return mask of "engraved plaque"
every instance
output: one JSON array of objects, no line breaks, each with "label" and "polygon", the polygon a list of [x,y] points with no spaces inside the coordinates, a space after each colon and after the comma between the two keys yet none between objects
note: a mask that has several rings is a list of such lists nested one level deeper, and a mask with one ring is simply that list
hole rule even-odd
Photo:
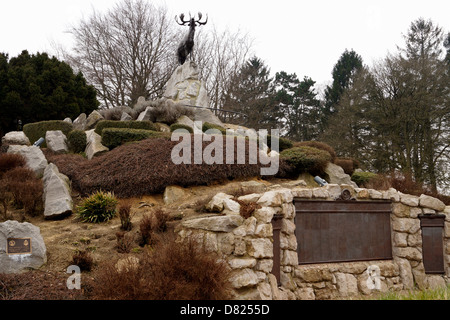
[{"label": "engraved plaque", "polygon": [[31,254],[31,238],[9,238],[11,239],[7,239],[7,253],[8,255],[27,254]]}]

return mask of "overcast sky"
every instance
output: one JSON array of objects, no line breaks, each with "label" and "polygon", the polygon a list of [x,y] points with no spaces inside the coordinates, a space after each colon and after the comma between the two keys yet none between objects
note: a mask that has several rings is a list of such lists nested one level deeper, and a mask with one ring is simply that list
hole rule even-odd
[{"label": "overcast sky", "polygon": [[[273,74],[278,71],[297,74],[300,79],[308,75],[320,85],[330,82],[332,68],[346,48],[353,49],[362,56],[365,64],[371,66],[373,62],[384,57],[387,53],[396,51],[396,45],[403,45],[402,34],[406,33],[411,22],[420,17],[431,19],[446,31],[450,32],[450,0],[378,0],[374,1],[362,0],[311,0],[307,1],[299,0],[222,0],[149,0],[156,4],[165,4],[173,15],[190,11],[194,13],[200,11],[209,16],[209,21],[215,24],[218,29],[229,28],[235,30],[239,28],[254,38],[254,51],[270,68]],[[72,25],[76,25],[82,16],[88,16],[94,8],[101,11],[109,9],[115,4],[117,0],[20,0],[8,1],[2,0],[0,8],[0,52],[7,52],[11,56],[15,56],[25,49],[32,53],[47,51],[52,53],[52,42],[59,43],[65,46],[71,46],[71,35],[65,32]]]}]

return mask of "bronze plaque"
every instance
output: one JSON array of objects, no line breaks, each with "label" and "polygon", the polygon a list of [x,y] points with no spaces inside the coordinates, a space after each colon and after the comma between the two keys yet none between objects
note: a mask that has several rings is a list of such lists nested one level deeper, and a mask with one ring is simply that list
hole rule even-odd
[{"label": "bronze plaque", "polygon": [[24,254],[31,254],[31,238],[9,238],[11,239],[7,239],[7,254],[9,255]]}]

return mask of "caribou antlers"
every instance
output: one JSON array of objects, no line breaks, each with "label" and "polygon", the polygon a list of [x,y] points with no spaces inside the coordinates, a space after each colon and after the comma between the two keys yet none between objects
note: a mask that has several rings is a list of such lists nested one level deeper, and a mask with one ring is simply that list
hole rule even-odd
[{"label": "caribou antlers", "polygon": [[200,11],[198,14],[199,19],[197,20],[195,20],[195,15],[193,18],[189,12],[189,20],[184,20],[185,15],[182,12],[179,17],[180,21],[181,19],[181,24],[178,20],[178,18],[176,15],[175,18],[176,22],[180,25],[184,25],[188,24],[188,26],[194,26],[194,27],[198,25],[205,25],[208,21],[208,15],[205,22],[201,22],[202,17],[202,13]]}]

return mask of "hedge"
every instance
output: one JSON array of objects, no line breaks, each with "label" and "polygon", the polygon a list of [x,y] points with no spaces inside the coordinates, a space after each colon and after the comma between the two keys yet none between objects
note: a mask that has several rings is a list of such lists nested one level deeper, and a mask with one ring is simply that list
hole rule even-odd
[{"label": "hedge", "polygon": [[80,153],[85,151],[87,143],[87,139],[85,131],[79,130],[71,130],[67,136],[67,140],[69,148],[72,152],[76,153]]},{"label": "hedge", "polygon": [[208,122],[204,122],[202,126],[202,131],[205,132],[208,130],[213,129],[220,131],[222,135],[226,135],[226,129],[219,125],[213,124]]},{"label": "hedge", "polygon": [[[46,132],[49,131],[61,130],[66,136],[66,137],[73,128],[73,124],[60,120],[53,120],[49,121],[45,121],[27,124],[23,126],[23,131],[29,139],[31,144],[32,144],[41,138],[45,138]],[[46,141],[40,146],[43,148],[47,148]]]},{"label": "hedge", "polygon": [[175,123],[170,126],[170,131],[173,132],[178,129],[184,129],[188,131],[189,133],[193,133],[193,128],[187,125],[186,125],[179,123]]},{"label": "hedge", "polygon": [[98,122],[96,126],[95,131],[97,134],[102,135],[102,131],[107,128],[123,128],[136,129],[147,130],[158,131],[158,129],[153,122],[149,121],[138,121],[132,120],[126,121],[104,120]]},{"label": "hedge", "polygon": [[[279,152],[281,152],[287,149],[289,149],[293,147],[293,142],[286,138],[280,137],[278,138],[279,144]],[[277,138],[271,135],[267,135],[267,144],[270,149],[271,148],[272,138]]]},{"label": "hedge", "polygon": [[111,149],[115,148],[128,142],[140,141],[151,137],[158,138],[167,138],[169,134],[151,130],[134,129],[122,128],[105,128],[102,132],[102,144],[107,147]]},{"label": "hedge", "polygon": [[354,172],[351,177],[351,180],[355,182],[358,186],[362,187],[366,184],[374,180],[374,179],[378,179],[379,175],[374,173],[368,172]]},{"label": "hedge", "polygon": [[287,163],[291,166],[292,170],[294,174],[300,173],[307,172],[313,175],[319,175],[323,173],[327,165],[332,159],[331,155],[327,151],[311,147],[304,146],[300,146],[285,150],[280,153],[280,158],[285,159]]}]

